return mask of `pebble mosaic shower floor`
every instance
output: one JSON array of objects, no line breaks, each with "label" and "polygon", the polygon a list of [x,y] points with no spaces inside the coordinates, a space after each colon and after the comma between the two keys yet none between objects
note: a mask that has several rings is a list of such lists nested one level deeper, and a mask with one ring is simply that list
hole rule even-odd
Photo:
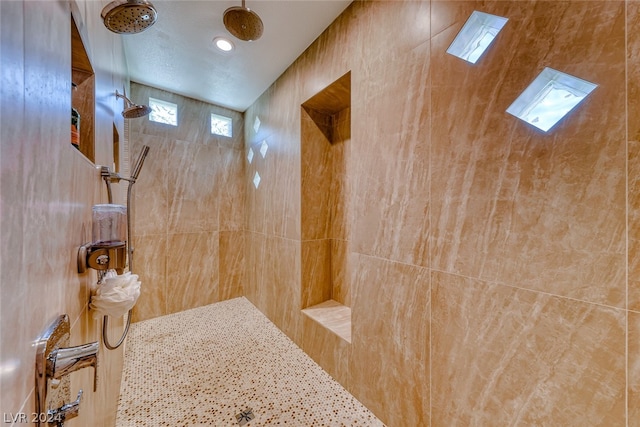
[{"label": "pebble mosaic shower floor", "polygon": [[249,427],[287,425],[299,427],[312,426],[384,426],[376,417],[324,371],[244,297],[230,300],[137,323],[131,325],[127,344],[116,424],[117,427],[199,426],[245,426]]}]

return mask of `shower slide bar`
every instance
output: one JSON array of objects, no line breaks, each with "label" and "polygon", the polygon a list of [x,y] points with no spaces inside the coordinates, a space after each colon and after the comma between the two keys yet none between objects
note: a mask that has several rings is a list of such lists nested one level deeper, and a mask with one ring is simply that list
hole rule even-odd
[{"label": "shower slide bar", "polygon": [[[109,203],[113,203],[111,187],[111,182],[118,182],[123,179],[128,182],[126,207],[127,205],[127,251],[129,267],[129,272],[133,274],[133,253],[131,223],[131,193],[133,185],[137,179],[145,159],[149,151],[149,146],[144,145],[141,152],[136,161],[130,178],[121,177],[119,174],[110,172],[109,168],[104,165],[101,169],[101,175],[105,182],[107,187],[108,199]],[[128,333],[131,321],[132,313],[132,308],[127,312],[127,318],[123,334],[115,345],[111,344],[108,338],[108,315],[103,316],[103,328],[102,332],[103,342],[108,350],[114,350],[121,346]]]}]

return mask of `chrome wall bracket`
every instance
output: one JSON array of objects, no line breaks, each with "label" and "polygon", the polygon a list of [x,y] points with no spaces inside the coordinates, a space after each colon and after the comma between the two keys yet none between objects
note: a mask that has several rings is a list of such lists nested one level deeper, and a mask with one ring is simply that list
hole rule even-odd
[{"label": "chrome wall bracket", "polygon": [[126,266],[126,259],[127,253],[126,242],[118,242],[118,243],[106,245],[95,245],[88,243],[79,247],[77,262],[78,273],[84,273],[89,268],[97,270],[102,270],[115,269],[118,274],[122,274]]}]

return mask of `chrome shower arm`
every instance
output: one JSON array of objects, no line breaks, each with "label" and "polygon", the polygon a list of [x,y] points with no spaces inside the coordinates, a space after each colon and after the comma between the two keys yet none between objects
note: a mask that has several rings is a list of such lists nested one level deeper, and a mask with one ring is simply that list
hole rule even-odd
[{"label": "chrome shower arm", "polygon": [[125,95],[119,93],[117,89],[116,91],[116,98],[118,99],[122,98],[124,100],[125,104],[125,109],[130,107],[135,104]]}]

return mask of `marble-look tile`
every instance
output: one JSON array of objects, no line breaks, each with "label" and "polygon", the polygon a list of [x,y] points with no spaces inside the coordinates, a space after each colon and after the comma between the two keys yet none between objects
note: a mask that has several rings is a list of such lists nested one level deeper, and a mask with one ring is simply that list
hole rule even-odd
[{"label": "marble-look tile", "polygon": [[[300,199],[301,185],[298,176],[300,169],[299,143],[296,147],[290,141],[298,141],[289,136],[277,134],[265,139],[270,147],[264,159],[259,153],[259,146],[262,142],[253,145],[253,149],[256,155],[252,163],[247,169],[247,174],[245,178],[247,205],[246,214],[247,220],[246,224],[249,230],[288,238],[299,238],[301,230]],[[252,181],[256,172],[262,177],[259,186],[255,187]],[[287,145],[293,146],[287,150]]]},{"label": "marble-look tile", "polygon": [[22,306],[28,299],[28,289],[25,285],[25,269],[17,267],[21,261],[15,257],[25,252],[23,235],[27,227],[23,213],[29,196],[22,189],[26,154],[28,146],[22,139],[24,124],[24,38],[23,5],[18,2],[0,2],[0,32],[3,52],[2,57],[3,65],[0,70],[0,83],[2,90],[0,102],[0,192],[2,199],[0,206],[2,220],[0,224],[0,267],[2,283],[0,289],[0,334],[2,341],[0,348],[0,361],[3,367],[0,383],[0,391],[3,412],[18,411],[33,386],[32,382],[27,383],[21,379],[32,371],[26,360],[30,360],[31,352],[24,352],[29,345],[29,311],[11,309]]},{"label": "marble-look tile", "polygon": [[301,107],[301,133],[300,137],[301,151],[301,173],[300,177],[301,183],[301,236],[303,240],[325,239],[330,237],[331,227],[331,209],[333,200],[331,190],[333,171],[332,154],[334,147],[305,109]]},{"label": "marble-look tile", "polygon": [[[179,104],[179,126],[172,128],[143,120],[131,121],[132,153],[138,153],[144,143],[151,148],[134,191],[134,236],[147,236],[152,239],[160,239],[171,249],[171,242],[186,243],[174,236],[196,233],[197,244],[182,246],[178,252],[167,254],[166,270],[150,272],[158,264],[149,257],[145,273],[155,281],[161,281],[164,286],[159,294],[142,292],[135,320],[142,320],[176,310],[190,308],[189,304],[199,305],[238,295],[242,288],[243,271],[235,269],[242,261],[242,239],[232,241],[231,234],[213,238],[209,233],[224,231],[237,232],[244,227],[245,186],[242,178],[244,174],[244,154],[241,150],[243,138],[243,119],[240,113],[138,84],[132,84],[132,92],[139,102],[146,102],[150,96]],[[210,134],[209,121],[211,112],[233,118],[234,135],[231,139]],[[205,302],[201,301],[197,289],[200,285]],[[173,307],[168,295],[178,296]],[[149,248],[148,256],[158,255],[153,248]],[[188,260],[188,264],[172,266],[181,260]],[[224,282],[218,287],[218,273]],[[224,245],[224,252],[217,251],[220,244]]]},{"label": "marble-look tile", "polygon": [[257,233],[247,232],[247,280],[245,288],[245,296],[285,333],[296,342],[300,342],[301,300],[300,278],[301,274],[301,256],[300,243],[293,240],[284,239]]},{"label": "marble-look tile", "polygon": [[168,295],[167,282],[167,258],[168,250],[166,234],[158,235],[140,235],[134,237],[133,273],[138,275],[141,282],[140,295],[133,311],[132,321],[136,322],[161,316],[167,314]]},{"label": "marble-look tile", "polygon": [[245,213],[244,215],[246,186],[244,185],[245,167],[245,154],[243,150],[225,148],[221,148],[219,167],[217,171],[218,175],[216,179],[218,188],[219,224],[220,231],[234,231],[244,229]]},{"label": "marble-look tile", "polygon": [[[93,391],[94,372],[93,368],[82,369],[71,374],[70,398],[75,399],[79,390],[84,390],[82,401],[78,417],[72,421],[79,425],[89,425],[103,427],[109,427],[114,425],[118,402],[125,347],[127,345],[122,345],[116,349],[112,350],[107,349],[102,340],[102,319],[93,319],[91,311],[88,316],[84,316],[72,325],[70,345],[80,345],[95,341],[100,343],[98,354],[97,379],[96,391]],[[125,325],[124,317],[117,318],[109,317],[108,339],[110,344],[115,345],[122,335]]]},{"label": "marble-look tile", "polygon": [[640,116],[640,2],[628,1],[627,7],[627,117],[634,120],[627,119],[628,159],[627,181],[628,193],[628,308],[633,310],[640,311],[640,123],[636,118]]},{"label": "marble-look tile", "polygon": [[628,309],[640,312],[640,141],[628,141],[628,251]]},{"label": "marble-look tile", "polygon": [[303,332],[300,347],[317,363],[336,380],[346,388],[349,389],[350,379],[349,362],[351,353],[351,347],[350,343],[344,340],[339,336],[314,320],[306,316],[302,316],[301,325]]},{"label": "marble-look tile", "polygon": [[430,290],[428,269],[367,256],[359,255],[353,272],[352,315],[352,347],[349,368],[351,377],[350,390],[385,423],[392,425],[400,419],[402,425],[428,425],[430,393],[429,387],[430,305]]},{"label": "marble-look tile", "polygon": [[[72,323],[72,335],[76,341],[96,341],[100,339],[99,328],[85,335],[83,325],[89,321],[89,287],[97,279],[94,271],[77,274],[77,252],[79,245],[91,241],[91,206],[104,201],[105,189],[97,168],[69,144],[70,76],[71,51],[69,3],[62,1],[46,2],[8,2],[0,5],[2,53],[0,120],[1,196],[1,288],[0,400],[3,414],[22,412],[30,416],[35,409],[33,383],[35,350],[33,343],[57,316],[67,313]],[[102,426],[103,414],[114,408],[117,397],[110,388],[105,388],[98,399],[89,398],[82,404],[87,425]],[[116,379],[119,371],[116,352],[103,354],[100,368],[112,371]],[[125,59],[109,51],[108,60],[112,66]],[[108,75],[109,83],[122,83],[122,78]],[[116,37],[107,36],[103,43],[113,46]],[[109,165],[110,159],[103,156],[95,159]],[[99,52],[93,59],[104,60]]]},{"label": "marble-look tile", "polygon": [[[170,234],[167,240],[166,264],[167,314],[172,313],[217,302],[219,294],[219,232],[203,232],[201,233],[192,233]],[[208,262],[200,262],[202,257],[206,258]]]},{"label": "marble-look tile", "polygon": [[[286,281],[302,281],[283,274],[272,253],[294,241],[301,246],[301,270],[316,268],[305,251],[305,208],[304,166],[304,147],[300,137],[305,123],[298,115],[302,103],[349,70],[352,76],[351,139],[345,147],[342,204],[330,201],[332,226],[344,219],[344,234],[330,231],[331,242],[344,242],[345,275],[350,278],[354,334],[352,347],[341,348],[324,329],[303,315],[297,337],[324,367],[343,376],[342,352],[350,353],[347,381],[354,394],[390,424],[428,425],[430,392],[443,420],[442,404],[458,397],[429,390],[429,294],[427,267],[510,284],[540,292],[490,285],[502,306],[477,313],[467,331],[492,321],[515,294],[520,329],[496,330],[503,336],[492,347],[516,345],[526,355],[527,345],[548,344],[563,334],[568,343],[592,343],[591,358],[579,361],[596,373],[578,378],[594,395],[595,418],[618,424],[622,399],[610,398],[622,388],[624,333],[617,310],[545,294],[552,293],[623,307],[625,298],[625,207],[624,60],[624,2],[485,1],[481,2],[357,2],[352,5],[245,114],[248,128],[260,116],[261,130],[246,132],[247,148],[267,139],[275,150],[247,165],[245,176],[247,195],[247,296],[272,318],[282,309],[294,320],[300,307],[280,301],[292,297],[302,284],[283,286]],[[597,83],[598,89],[549,135],[543,135],[506,114],[504,110],[545,65]],[[474,8],[511,19],[492,48],[475,67],[444,52]],[[551,389],[538,391],[557,394],[557,401],[569,402],[581,393],[577,380],[551,381]],[[566,344],[558,365],[566,376],[582,349]],[[462,328],[459,341],[451,341],[446,331],[454,325],[440,324],[437,332],[439,349],[472,339]],[[454,372],[468,370],[466,359],[459,365],[449,361],[467,353],[438,355]],[[489,423],[506,416],[503,407],[481,414]],[[457,313],[442,303],[437,314],[446,320]],[[508,374],[527,385],[527,378],[516,365]],[[256,170],[263,179],[257,191],[250,182]],[[302,216],[299,235],[287,231]],[[487,393],[486,400],[496,405],[503,396]],[[535,411],[521,415],[530,424],[536,424]],[[537,365],[532,365],[537,379],[546,373]],[[511,376],[500,375],[500,385],[509,383]],[[539,352],[554,361],[550,349]],[[325,229],[326,221],[308,228]],[[633,170],[633,153],[630,149],[629,170]],[[476,291],[473,303],[485,300]],[[450,377],[439,377],[438,381],[445,385]],[[575,339],[569,331],[579,325]],[[515,355],[512,362],[527,365]],[[495,357],[487,345],[487,358]],[[604,400],[613,406],[602,410]],[[297,266],[295,256],[286,261]],[[401,312],[393,322],[394,309]]]},{"label": "marble-look tile", "polygon": [[166,172],[168,184],[168,229],[174,233],[191,233],[219,231],[219,210],[220,200],[219,196],[220,176],[215,172],[221,168],[220,149],[215,145],[206,145],[198,142],[182,141],[178,140],[171,143],[168,152],[168,163]]},{"label": "marble-look tile", "polygon": [[425,44],[387,64],[382,64],[364,71],[352,85],[352,130],[350,164],[346,167],[353,183],[353,220],[351,241],[356,252],[422,266],[428,266],[429,200],[429,90],[428,80],[429,62],[429,45]]},{"label": "marble-look tile", "polygon": [[[150,97],[177,104],[178,125],[174,126],[150,121],[148,116],[132,122],[132,129],[138,133],[176,140],[189,141],[198,141],[207,145],[222,145],[232,148],[238,148],[242,147],[243,121],[241,113],[169,92],[137,83],[131,83],[131,100],[137,103],[148,104]],[[210,121],[211,113],[226,116],[232,118],[233,138],[228,138],[211,134]]]},{"label": "marble-look tile", "polygon": [[[134,155],[141,152],[143,145],[149,146],[149,151],[132,191],[134,203],[130,213],[133,217],[133,236],[167,233],[169,197],[167,173],[169,165],[168,158],[171,144],[171,140],[132,132],[132,138],[130,150],[131,156],[131,165],[135,160]],[[126,187],[125,183],[121,181],[118,186]]]},{"label": "marble-look tile", "polygon": [[245,250],[246,278],[243,289],[245,297],[251,301],[262,313],[266,313],[267,303],[267,296],[266,292],[268,288],[265,284],[263,270],[266,245],[266,240],[263,235],[248,231],[244,231],[245,245]]},{"label": "marble-look tile", "polygon": [[332,272],[332,266],[333,254],[331,240],[327,239],[322,239],[318,240],[305,240],[300,243],[302,256],[301,263],[302,276],[300,281],[301,287],[301,304],[300,308],[305,308],[319,304],[332,298],[332,281],[333,277]]},{"label": "marble-look tile", "polygon": [[270,136],[272,132],[270,124],[270,103],[276,87],[272,85],[264,91],[262,95],[244,112],[244,120],[245,124],[243,138],[244,136],[244,148],[248,147],[261,141]]},{"label": "marble-look tile", "polygon": [[329,201],[330,217],[331,218],[329,234],[331,238],[347,240],[350,236],[351,216],[352,182],[349,175],[349,165],[353,164],[350,157],[352,152],[351,147],[351,108],[346,108],[333,116],[334,126],[334,140],[330,152],[330,160],[332,167],[331,176],[332,174],[331,184],[329,189],[330,197]]},{"label": "marble-look tile", "polygon": [[222,301],[244,295],[243,288],[246,278],[246,272],[247,266],[245,260],[245,233],[242,231],[221,231],[219,235],[219,290],[218,301]]},{"label": "marble-look tile", "polygon": [[625,316],[624,311],[494,284],[435,271],[432,276],[432,311],[431,315],[432,347],[432,424],[453,426],[500,425],[600,425],[605,426],[624,425],[625,411]]},{"label": "marble-look tile", "polygon": [[0,215],[2,219],[0,311],[2,343],[0,347],[0,399],[4,413],[33,412],[33,400],[28,398],[33,389],[33,363],[35,356],[34,341],[60,311],[65,310],[74,319],[81,315],[88,300],[87,281],[77,273],[76,251],[95,184],[93,170],[86,161],[76,162],[81,157],[69,144],[69,112],[70,106],[69,77],[70,51],[62,50],[52,57],[51,53],[64,41],[69,42],[69,14],[64,2],[50,2],[41,5],[20,3],[2,6],[1,33],[3,56],[1,117],[0,122],[2,145],[0,154],[2,166]]},{"label": "marble-look tile", "polygon": [[[353,10],[349,17],[357,38],[357,47],[363,54],[358,60],[365,63],[378,65],[390,61],[394,61],[405,54],[419,47],[421,50],[429,39],[431,30],[430,16],[431,2],[425,1],[402,0],[400,1],[380,1],[370,5],[365,2],[354,2]],[[389,34],[395,34],[393,38],[388,37]]]},{"label": "marble-look tile", "polygon": [[[252,146],[256,155],[252,163],[248,165],[245,180],[247,191],[246,225],[248,230],[299,240],[301,231],[300,199],[301,195],[301,186],[299,176],[301,168],[300,146],[300,106],[303,101],[299,96],[301,82],[298,78],[283,75],[274,85],[265,92],[265,103],[257,101],[256,106],[245,111],[246,123],[246,149]],[[258,154],[260,144],[264,141],[268,142],[269,148],[265,158]],[[263,178],[258,188],[253,185],[252,181],[256,172]],[[255,133],[253,126],[256,118],[260,119],[259,131]],[[268,93],[274,96],[267,97]]]},{"label": "marble-look tile", "polygon": [[264,276],[265,283],[274,285],[267,290],[269,293],[267,314],[282,331],[295,341],[299,339],[301,316],[299,309],[301,307],[299,282],[301,275],[301,255],[300,244],[294,240],[284,239],[276,237],[268,237],[266,243],[265,264],[262,269]]},{"label": "marble-look tile", "polygon": [[[624,126],[624,54],[623,5],[619,2],[577,3],[535,3],[489,2],[485,11],[507,17],[512,13],[527,19],[507,23],[491,53],[475,68],[445,53],[461,22],[435,36],[432,41],[432,179],[431,186],[433,267],[445,271],[620,307],[624,306],[625,148]],[[537,131],[503,112],[545,64],[600,84],[589,99],[548,134]],[[558,28],[554,33],[542,33],[542,28]],[[449,7],[470,7],[467,3],[453,4]],[[527,36],[534,33],[549,34],[538,38]]]},{"label": "marble-look tile", "polygon": [[331,257],[330,261],[331,275],[331,298],[340,303],[347,306],[351,306],[351,262],[352,258],[350,254],[350,244],[347,240],[331,239],[330,243]]},{"label": "marble-look tile", "polygon": [[640,70],[638,66],[640,63],[640,34],[637,33],[640,28],[640,3],[633,1],[627,1],[626,4],[627,45],[626,49],[627,67],[627,87],[628,95],[627,99],[628,117],[633,119],[627,120],[628,128],[628,140],[633,141],[640,141],[640,122],[634,118],[640,117],[640,99],[637,98],[640,91]]},{"label": "marble-look tile", "polygon": [[628,427],[636,427],[640,426],[640,313],[628,312],[628,360],[627,364],[628,368],[628,387],[627,391],[628,413]]},{"label": "marble-look tile", "polygon": [[351,309],[348,307],[334,300],[327,300],[319,304],[303,309],[303,313],[314,321],[338,336],[348,343],[351,343]]}]

